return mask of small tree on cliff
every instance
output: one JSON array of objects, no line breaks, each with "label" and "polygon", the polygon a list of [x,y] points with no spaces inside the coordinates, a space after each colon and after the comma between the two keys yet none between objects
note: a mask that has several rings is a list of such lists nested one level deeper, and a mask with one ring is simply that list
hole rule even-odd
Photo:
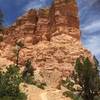
[{"label": "small tree on cliff", "polygon": [[15,52],[16,56],[16,66],[18,66],[19,62],[19,54],[22,48],[24,48],[24,44],[20,41],[17,41],[16,44],[16,48],[14,52]]},{"label": "small tree on cliff", "polygon": [[99,96],[100,88],[100,78],[98,68],[99,64],[97,59],[94,57],[94,64],[90,62],[89,58],[81,57],[82,58],[78,58],[76,61],[76,65],[75,66],[77,77],[77,81],[82,88],[82,91],[80,93],[84,100],[94,100],[95,96]]},{"label": "small tree on cliff", "polygon": [[34,75],[35,77],[34,72],[35,70],[32,65],[31,59],[27,59],[29,60],[26,60],[25,67],[23,72],[22,75],[24,82],[29,83],[27,84],[32,84],[42,89],[45,89],[46,83],[45,82],[41,82],[36,80],[35,79]]},{"label": "small tree on cliff", "polygon": [[28,83],[32,84],[34,79],[34,68],[33,67],[30,59],[26,60],[24,71],[23,70],[22,76],[25,82]]}]

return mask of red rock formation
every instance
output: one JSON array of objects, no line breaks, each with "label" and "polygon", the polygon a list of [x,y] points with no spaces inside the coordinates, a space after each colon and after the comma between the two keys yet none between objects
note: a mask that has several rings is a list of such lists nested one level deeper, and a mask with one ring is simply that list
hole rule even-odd
[{"label": "red rock formation", "polygon": [[[29,58],[31,58],[33,66],[37,68],[44,68],[46,72],[48,72],[49,75],[54,69],[56,69],[63,73],[63,75],[65,75],[69,76],[70,74],[74,69],[74,66],[73,68],[76,59],[81,55],[87,56],[89,57],[92,55],[91,54],[88,50],[84,49],[84,48],[80,42],[80,35],[79,24],[79,20],[77,12],[77,7],[75,1],[76,0],[54,0],[54,1],[50,8],[45,8],[37,10],[32,9],[29,11],[23,16],[19,18],[18,19],[13,25],[4,31],[4,39],[3,43],[0,44],[2,48],[0,55],[2,57],[4,57],[10,60],[15,61],[15,57],[13,51],[14,46],[15,48],[15,43],[18,39],[19,40],[24,43],[24,44],[26,48],[23,48],[20,52],[20,60],[19,64],[24,64],[24,61]],[[49,76],[48,74],[47,78],[48,80],[48,76]]]},{"label": "red rock formation", "polygon": [[[32,9],[27,13],[23,16],[18,18],[18,20],[9,28],[4,32],[4,34],[8,35],[9,39],[6,41],[11,40],[8,42],[13,42],[18,39],[18,38],[28,36],[26,35],[31,35],[33,38],[33,44],[35,44],[39,42],[40,41],[45,40],[49,40],[50,42],[51,37],[55,36],[56,35],[64,33],[65,34],[70,35],[75,38],[80,39],[79,22],[77,15],[77,7],[75,1],[75,0],[70,1],[64,0],[54,0],[50,8],[46,8],[37,10]],[[10,38],[11,36],[12,38],[12,39]]]}]

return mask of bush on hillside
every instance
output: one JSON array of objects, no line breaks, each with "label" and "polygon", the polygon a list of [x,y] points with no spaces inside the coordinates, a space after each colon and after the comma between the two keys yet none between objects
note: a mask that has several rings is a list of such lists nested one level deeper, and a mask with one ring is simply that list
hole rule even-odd
[{"label": "bush on hillside", "polygon": [[29,84],[32,84],[34,79],[34,70],[32,66],[31,61],[29,58],[27,61],[26,59],[25,65],[24,72],[23,70],[22,76],[25,82]]},{"label": "bush on hillside", "polygon": [[99,95],[100,91],[100,80],[99,71],[98,69],[99,65],[98,61],[94,56],[94,64],[90,61],[88,57],[87,58],[83,57],[79,58],[76,60],[75,71],[76,69],[77,81],[78,83],[82,88],[81,94],[84,100],[94,100],[95,98],[95,96],[99,96],[100,94]]},{"label": "bush on hillside", "polygon": [[22,78],[20,73],[19,72],[19,68],[14,65],[10,65],[7,69],[8,70],[4,72],[0,72],[0,100],[27,100],[24,98],[26,98],[25,94],[21,93],[19,88],[19,84],[22,82]]},{"label": "bush on hillside", "polygon": [[22,75],[24,82],[29,83],[27,84],[32,84],[42,89],[44,89],[46,85],[46,83],[43,83],[35,81],[34,74],[35,69],[33,67],[31,63],[31,60],[29,58],[27,61],[26,59],[25,67],[23,72]]},{"label": "bush on hillside", "polygon": [[[72,99],[77,100],[81,100],[79,99],[86,100],[100,100],[99,98],[100,96],[100,78],[99,73],[100,75],[98,68],[99,70],[99,63],[97,59],[96,58],[95,56],[94,59],[94,63],[90,61],[88,57],[86,58],[82,56],[78,58],[77,59],[75,65],[75,73],[74,71],[72,78],[71,76],[71,80],[70,78],[62,81],[62,85],[68,89],[70,90],[65,92],[64,93],[65,96],[70,96]],[[75,85],[79,86],[79,89],[75,90],[77,89],[73,88]],[[74,81],[71,81],[72,80]]]},{"label": "bush on hillside", "polygon": [[19,62],[19,58],[20,52],[22,49],[23,47],[24,49],[24,44],[20,41],[16,41],[16,45],[14,51],[16,58],[16,65],[18,68]]}]

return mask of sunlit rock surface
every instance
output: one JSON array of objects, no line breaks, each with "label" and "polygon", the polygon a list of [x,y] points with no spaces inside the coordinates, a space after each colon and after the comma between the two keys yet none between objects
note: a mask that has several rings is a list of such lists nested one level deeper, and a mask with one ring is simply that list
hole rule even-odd
[{"label": "sunlit rock surface", "polygon": [[[64,77],[69,77],[73,71],[74,69],[75,60],[81,55],[91,57],[91,53],[83,47],[80,41],[80,34],[78,13],[77,6],[75,0],[54,0],[51,6],[51,7],[41,9],[37,10],[32,9],[30,10],[24,15],[17,19],[15,23],[10,27],[3,32],[4,36],[4,40],[0,44],[0,56],[1,58],[5,58],[9,61],[14,62],[16,61],[16,56],[14,52],[16,41],[21,41],[24,45],[24,49],[23,47],[20,51],[19,58],[19,63],[20,65],[24,65],[25,60],[29,59],[29,57],[32,61],[32,64],[34,68],[35,68],[40,71],[35,75],[39,76],[37,74],[41,73],[42,75],[43,80],[46,82],[48,87],[54,88],[54,89],[59,86],[61,78]],[[37,98],[39,97],[34,96],[36,91],[32,90],[34,92],[29,92],[34,94],[30,94],[29,100],[70,100],[70,99],[63,98],[63,97],[60,99],[60,95],[58,89],[57,91],[49,90],[49,92],[45,91],[44,93],[41,89],[39,95],[42,99]],[[38,81],[40,77],[38,77]],[[55,93],[57,93],[57,97],[56,95]]]}]

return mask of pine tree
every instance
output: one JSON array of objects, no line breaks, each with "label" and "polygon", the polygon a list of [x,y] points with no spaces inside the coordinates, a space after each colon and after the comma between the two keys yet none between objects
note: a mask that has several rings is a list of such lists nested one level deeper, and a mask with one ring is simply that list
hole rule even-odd
[{"label": "pine tree", "polygon": [[100,78],[98,68],[99,64],[96,58],[94,56],[94,64],[91,62],[90,61],[88,57],[87,58],[83,57],[79,58],[76,60],[75,70],[76,70],[77,77],[77,81],[82,88],[81,95],[82,96],[84,100],[94,100],[95,96],[99,96],[100,88]]}]

